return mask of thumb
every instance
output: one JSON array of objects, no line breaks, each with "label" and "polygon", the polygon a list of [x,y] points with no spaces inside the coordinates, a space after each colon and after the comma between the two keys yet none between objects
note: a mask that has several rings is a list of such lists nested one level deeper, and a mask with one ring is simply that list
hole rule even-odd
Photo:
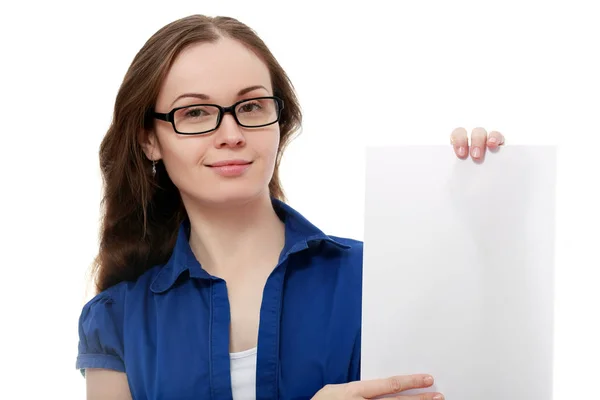
[{"label": "thumb", "polygon": [[393,394],[412,389],[425,388],[432,386],[434,381],[430,375],[424,374],[414,374],[416,375],[397,376],[381,379],[371,380],[352,382],[354,392],[365,398],[371,398],[379,396]]}]

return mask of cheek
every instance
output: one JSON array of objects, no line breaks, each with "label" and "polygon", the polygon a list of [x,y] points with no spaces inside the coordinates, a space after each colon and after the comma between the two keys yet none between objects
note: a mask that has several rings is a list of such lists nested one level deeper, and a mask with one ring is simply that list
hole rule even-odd
[{"label": "cheek", "polygon": [[170,176],[176,179],[176,175],[184,175],[188,171],[197,167],[204,158],[210,143],[206,137],[195,136],[185,137],[169,135],[161,141],[161,150],[163,161]]},{"label": "cheek", "polygon": [[259,151],[264,158],[269,161],[270,164],[274,164],[277,156],[280,140],[280,133],[279,128],[265,132],[265,136],[261,137],[260,147]]}]

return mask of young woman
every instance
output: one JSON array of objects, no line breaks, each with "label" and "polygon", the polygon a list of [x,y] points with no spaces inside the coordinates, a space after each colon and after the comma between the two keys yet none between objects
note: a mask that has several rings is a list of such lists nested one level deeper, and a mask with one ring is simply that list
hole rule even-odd
[{"label": "young woman", "polygon": [[[97,295],[83,307],[79,328],[80,339],[77,366],[86,376],[88,399],[360,399],[395,394],[402,399],[442,399],[442,394],[432,393],[419,397],[401,394],[407,389],[431,387],[432,377],[422,374],[360,381],[362,242],[326,235],[285,203],[277,169],[284,149],[301,124],[301,112],[291,83],[269,50],[250,28],[231,18],[191,16],[166,25],[148,40],[131,64],[116,98],[113,122],[102,143],[99,155],[105,191],[100,250],[96,265]],[[486,149],[503,144],[503,135],[477,128],[472,134],[470,147],[466,130],[457,128],[451,135],[457,157],[481,159]]]}]

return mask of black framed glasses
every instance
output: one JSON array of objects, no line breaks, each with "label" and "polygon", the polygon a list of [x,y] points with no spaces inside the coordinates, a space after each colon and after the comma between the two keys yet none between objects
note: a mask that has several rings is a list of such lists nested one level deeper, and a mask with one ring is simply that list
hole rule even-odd
[{"label": "black framed glasses", "polygon": [[277,97],[271,96],[266,97],[259,97],[242,100],[228,107],[224,107],[214,104],[196,104],[172,109],[169,113],[160,113],[154,112],[154,118],[171,123],[176,133],[183,135],[194,135],[205,134],[218,129],[226,113],[231,113],[238,125],[247,128],[257,128],[271,125],[279,121],[284,105],[283,100]]}]

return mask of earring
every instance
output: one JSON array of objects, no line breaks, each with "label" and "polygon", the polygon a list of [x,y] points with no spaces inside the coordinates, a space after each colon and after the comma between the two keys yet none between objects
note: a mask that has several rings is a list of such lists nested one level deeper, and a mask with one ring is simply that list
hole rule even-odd
[{"label": "earring", "polygon": [[153,149],[151,152],[150,159],[152,162],[152,176],[155,177],[156,173],[156,160],[153,159]]}]

